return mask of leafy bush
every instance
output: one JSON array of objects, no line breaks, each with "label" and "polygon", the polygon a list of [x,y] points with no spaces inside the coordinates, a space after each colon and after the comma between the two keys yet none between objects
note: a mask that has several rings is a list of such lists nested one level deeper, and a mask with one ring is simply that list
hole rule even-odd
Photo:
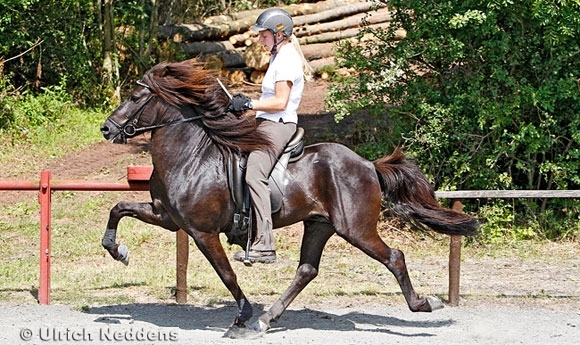
[{"label": "leafy bush", "polygon": [[26,146],[28,154],[34,154],[44,158],[61,156],[72,151],[85,147],[103,138],[98,129],[106,117],[106,111],[95,110],[91,111],[80,109],[73,101],[72,96],[66,91],[66,85],[64,81],[59,85],[43,88],[42,93],[36,94],[28,92],[19,93],[4,80],[0,79],[0,158],[7,162],[17,158],[19,150]]},{"label": "leafy bush", "polygon": [[[384,144],[405,146],[416,157],[438,189],[578,189],[580,185],[580,32],[580,3],[576,1],[526,0],[522,1],[494,0],[441,1],[395,0],[387,2],[395,10],[390,30],[366,30],[374,38],[345,43],[340,47],[337,59],[342,65],[359,71],[358,76],[348,82],[332,86],[329,105],[336,107],[338,119],[362,108],[369,109],[378,114],[387,114],[401,135]],[[525,227],[533,214],[536,221],[544,227],[552,221],[577,218],[578,213],[562,206],[564,201],[554,199],[520,202],[514,210]],[[395,30],[403,28],[407,33],[406,39],[395,41]],[[495,206],[502,209],[500,201],[490,201],[485,207]],[[549,236],[557,237],[567,232],[560,231]],[[472,206],[475,212],[479,205]]]}]

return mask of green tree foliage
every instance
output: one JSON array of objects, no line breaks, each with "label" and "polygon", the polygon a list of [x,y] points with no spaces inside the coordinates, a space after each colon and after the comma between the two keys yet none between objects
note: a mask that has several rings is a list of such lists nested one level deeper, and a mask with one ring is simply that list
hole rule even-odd
[{"label": "green tree foliage", "polygon": [[[8,84],[18,91],[27,89],[41,93],[41,88],[65,84],[77,103],[92,106],[106,104],[112,88],[118,85],[104,85],[103,74],[103,0],[1,0],[0,5],[0,77],[7,78]],[[293,0],[284,1],[268,0],[261,1],[187,0],[113,0],[115,23],[115,40],[120,67],[120,81],[128,85],[157,62],[155,38],[157,25],[200,21],[206,16],[240,10],[287,4],[298,2]]]},{"label": "green tree foliage", "polygon": [[[357,43],[344,43],[339,50],[338,62],[358,70],[358,77],[332,87],[329,103],[338,110],[337,119],[360,108],[369,108],[378,113],[388,112],[396,137],[389,140],[406,147],[417,157],[438,189],[580,189],[580,54],[580,0],[483,0],[447,1],[392,0],[387,4],[395,10],[391,30],[370,32]],[[544,213],[548,206],[567,219],[578,220],[578,203],[571,202],[574,207],[564,207],[560,200],[541,200],[536,203],[524,202],[513,211],[536,215]],[[401,28],[407,30],[407,37],[399,42],[394,40],[395,30]]]},{"label": "green tree foliage", "polygon": [[[62,84],[65,79],[70,91],[78,95],[77,100],[85,99],[94,94],[95,85],[99,84],[98,66],[94,62],[98,60],[100,53],[100,33],[96,19],[97,13],[92,0],[3,0],[0,4],[0,58],[5,59],[4,74],[9,79],[11,84],[18,88],[32,88],[38,90],[42,87]],[[40,43],[29,51],[35,42]]]}]

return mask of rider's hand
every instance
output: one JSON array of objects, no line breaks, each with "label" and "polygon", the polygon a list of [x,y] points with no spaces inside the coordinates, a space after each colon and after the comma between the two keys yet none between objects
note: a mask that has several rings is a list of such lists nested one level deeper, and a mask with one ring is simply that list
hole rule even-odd
[{"label": "rider's hand", "polygon": [[246,110],[252,109],[252,103],[251,99],[244,95],[240,93],[238,93],[232,97],[229,108],[229,111],[236,113],[241,113],[245,111]]}]

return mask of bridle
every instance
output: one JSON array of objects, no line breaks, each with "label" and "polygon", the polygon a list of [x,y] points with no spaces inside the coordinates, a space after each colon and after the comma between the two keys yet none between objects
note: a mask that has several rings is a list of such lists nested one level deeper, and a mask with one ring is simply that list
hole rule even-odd
[{"label": "bridle", "polygon": [[144,82],[140,80],[135,83],[149,90],[149,94],[146,99],[136,112],[129,116],[124,123],[120,124],[109,118],[109,120],[119,131],[118,136],[120,135],[123,141],[126,141],[126,138],[131,138],[139,134],[159,128],[193,121],[203,118],[203,116],[199,115],[184,119],[171,121],[161,124],[142,127],[137,127],[137,124],[145,109],[145,108],[154,96],[151,87],[144,83]]}]

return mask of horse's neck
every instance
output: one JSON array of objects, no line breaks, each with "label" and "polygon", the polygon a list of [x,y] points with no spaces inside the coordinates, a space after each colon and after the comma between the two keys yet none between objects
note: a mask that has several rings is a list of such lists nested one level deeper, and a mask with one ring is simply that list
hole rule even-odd
[{"label": "horse's neck", "polygon": [[153,132],[151,138],[151,152],[153,163],[156,170],[163,170],[180,169],[186,164],[191,165],[190,169],[195,169],[198,165],[206,163],[204,160],[214,158],[221,153],[216,146],[212,145],[211,140],[202,128],[192,123],[183,123],[158,129]]}]

